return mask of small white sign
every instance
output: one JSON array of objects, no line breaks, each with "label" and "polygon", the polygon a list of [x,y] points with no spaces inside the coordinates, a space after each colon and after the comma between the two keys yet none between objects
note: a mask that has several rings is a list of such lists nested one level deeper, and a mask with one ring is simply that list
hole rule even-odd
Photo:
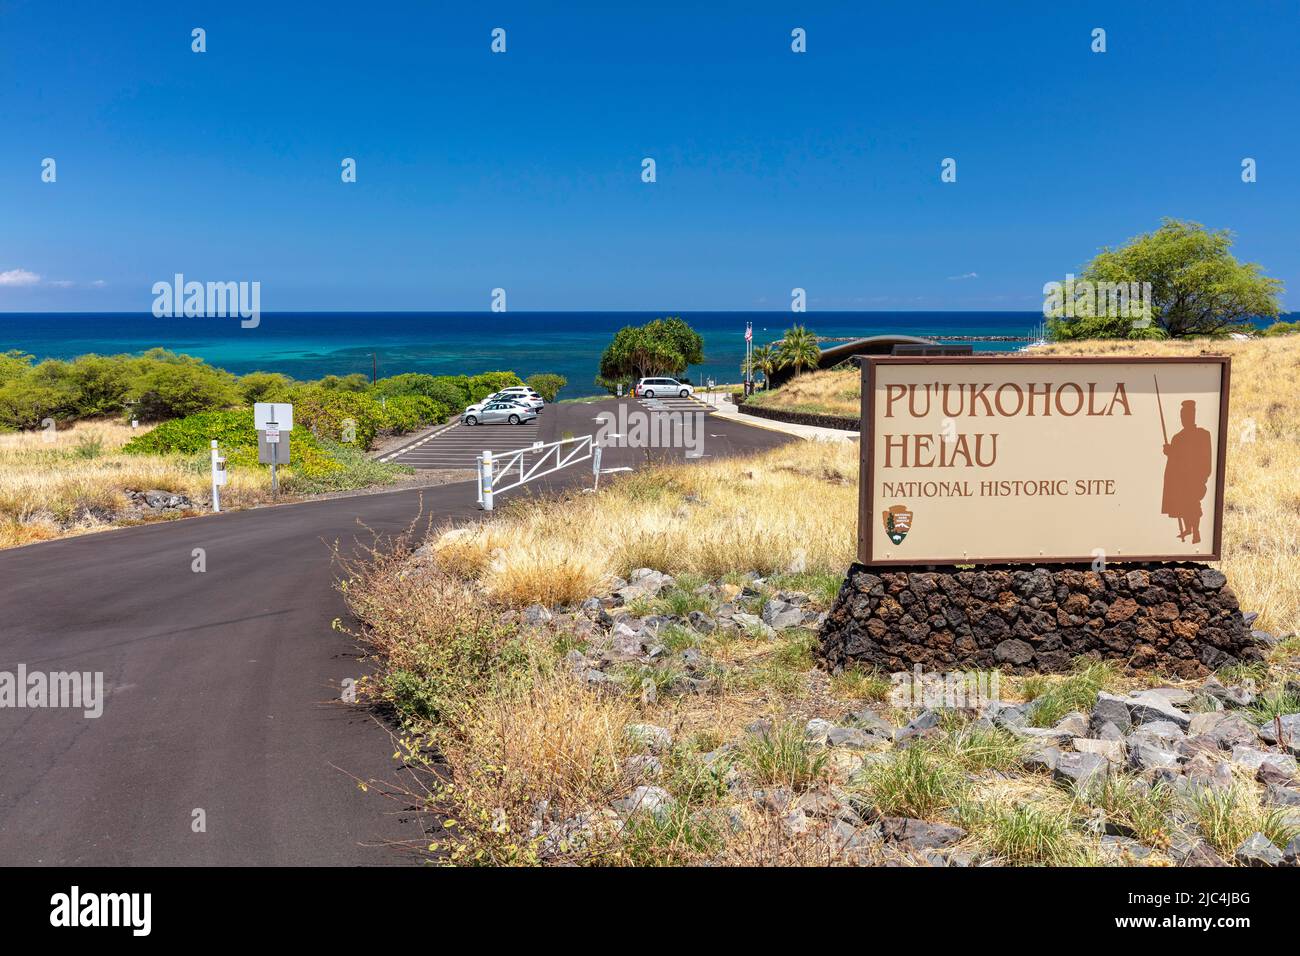
[{"label": "small white sign", "polygon": [[288,431],[293,430],[293,406],[289,403],[254,403],[255,429],[261,431],[269,430],[273,426],[279,430]]},{"label": "small white sign", "polygon": [[265,430],[265,439],[268,444],[278,444],[280,440],[280,430],[277,428],[273,429],[269,428]]}]

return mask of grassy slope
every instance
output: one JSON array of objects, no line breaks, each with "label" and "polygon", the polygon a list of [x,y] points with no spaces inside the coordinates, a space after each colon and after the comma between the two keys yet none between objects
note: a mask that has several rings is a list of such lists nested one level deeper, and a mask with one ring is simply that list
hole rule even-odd
[{"label": "grassy slope", "polygon": [[[131,511],[125,490],[161,490],[185,495],[197,503],[210,495],[210,472],[205,456],[122,454],[121,447],[148,427],[134,430],[119,421],[81,422],[53,433],[50,441],[44,432],[0,433],[0,547],[9,547],[152,520],[166,520],[184,516],[176,512]],[[345,470],[312,484],[300,483],[299,492],[314,493],[389,481],[406,469],[370,462],[362,453],[343,448],[337,455]],[[228,485],[222,490],[222,509],[231,511],[271,501],[269,468],[230,468]],[[288,498],[295,494],[292,470],[286,467],[281,474]]]},{"label": "grassy slope", "polygon": [[798,376],[786,384],[769,392],[764,391],[756,392],[748,401],[753,404],[805,413],[835,415],[857,418],[860,412],[861,372],[855,369],[808,372]]},{"label": "grassy slope", "polygon": [[[565,655],[586,645],[571,624],[531,631],[501,613],[534,602],[560,604],[602,592],[610,577],[646,565],[677,574],[678,588],[638,613],[711,609],[717,598],[699,597],[698,584],[752,570],[773,576],[768,589],[798,587],[824,608],[853,553],[857,458],[851,444],[783,448],[759,457],[642,471],[601,491],[542,505],[508,507],[489,524],[436,537],[434,556],[413,569],[400,551],[356,572],[346,591],[382,664],[382,678],[372,690],[410,717],[407,745],[414,761],[430,739],[447,758],[450,786],[433,791],[438,811],[455,821],[446,850],[461,862],[781,863],[846,861],[821,837],[791,833],[780,814],[763,813],[748,796],[750,789],[780,786],[802,793],[846,793],[882,813],[960,822],[970,833],[967,845],[1004,862],[1062,864],[1102,860],[1098,839],[1079,823],[1099,810],[1158,849],[1166,843],[1171,795],[1112,788],[1086,806],[1044,777],[1019,771],[1020,744],[1003,732],[982,732],[955,719],[923,747],[892,751],[879,763],[807,744],[802,726],[812,716],[836,719],[868,703],[900,725],[911,716],[884,707],[888,677],[867,672],[830,676],[814,667],[809,632],[792,628],[771,641],[741,634],[672,632],[670,651],[696,647],[710,660],[709,694],[646,694],[672,677],[663,665],[627,672],[614,690],[597,693],[569,675]],[[1293,631],[1300,616],[1300,593],[1290,572],[1300,554],[1296,470],[1300,432],[1288,393],[1300,367],[1300,341],[1224,345],[1235,357],[1225,568],[1245,608],[1262,610],[1261,627]],[[629,723],[656,723],[673,733],[657,781],[677,799],[677,810],[622,829],[603,809],[638,783],[626,770]],[[1116,689],[1144,682],[1095,665],[1071,677],[1002,678],[1003,698],[1050,696],[1062,712],[1094,697],[1099,686]],[[1191,819],[1216,817],[1215,839],[1229,855],[1239,837],[1268,823],[1254,784],[1244,781],[1221,808],[1178,805]],[[592,825],[584,839],[548,843],[533,831],[540,801],[546,801],[546,825],[585,815]],[[1252,675],[1271,690],[1300,673],[1300,642],[1286,641],[1273,655],[1270,672]],[[701,755],[730,743],[741,787],[729,790]],[[766,739],[745,734],[745,727],[759,717],[775,723]],[[1195,344],[1146,349],[1195,352]],[[741,601],[756,611],[762,596]]]}]

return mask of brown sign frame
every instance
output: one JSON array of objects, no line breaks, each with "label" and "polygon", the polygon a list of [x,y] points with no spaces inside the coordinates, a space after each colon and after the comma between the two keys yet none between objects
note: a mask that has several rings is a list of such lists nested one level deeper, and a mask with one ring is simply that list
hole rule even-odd
[{"label": "brown sign frame", "polygon": [[1222,533],[1230,389],[1231,357],[1226,355],[1170,356],[1091,356],[970,355],[966,356],[866,356],[861,364],[862,374],[858,529],[858,561],[866,566],[883,567],[950,566],[954,564],[1072,564],[1093,562],[1093,555],[1051,557],[1041,556],[985,559],[968,557],[959,562],[943,562],[920,560],[871,560],[876,517],[872,468],[875,378],[875,368],[887,365],[1005,365],[1028,364],[1169,364],[1192,363],[1220,365],[1220,395],[1212,548],[1210,555],[1125,555],[1115,563],[1144,563],[1174,561],[1220,561],[1222,552]]}]

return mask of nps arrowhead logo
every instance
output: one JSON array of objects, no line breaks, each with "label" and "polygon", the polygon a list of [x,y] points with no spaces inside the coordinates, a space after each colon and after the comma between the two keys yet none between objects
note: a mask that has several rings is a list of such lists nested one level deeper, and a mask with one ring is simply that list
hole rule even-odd
[{"label": "nps arrowhead logo", "polygon": [[899,545],[903,541],[911,527],[913,513],[902,505],[894,505],[881,514],[885,532],[894,545]]}]

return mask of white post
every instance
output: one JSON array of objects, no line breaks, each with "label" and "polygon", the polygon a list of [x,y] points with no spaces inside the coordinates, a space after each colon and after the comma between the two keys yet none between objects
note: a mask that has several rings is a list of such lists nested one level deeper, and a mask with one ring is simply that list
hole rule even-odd
[{"label": "white post", "polygon": [[485,450],[482,457],[482,508],[489,512],[493,510],[493,462],[491,450]]},{"label": "white post", "polygon": [[601,465],[602,450],[601,446],[597,446],[592,450],[594,482],[593,490],[598,490]]},{"label": "white post", "polygon": [[219,488],[218,479],[218,460],[219,456],[218,445],[218,441],[214,439],[211,442],[211,469],[212,491],[212,504],[214,513],[220,513],[220,508]]}]

